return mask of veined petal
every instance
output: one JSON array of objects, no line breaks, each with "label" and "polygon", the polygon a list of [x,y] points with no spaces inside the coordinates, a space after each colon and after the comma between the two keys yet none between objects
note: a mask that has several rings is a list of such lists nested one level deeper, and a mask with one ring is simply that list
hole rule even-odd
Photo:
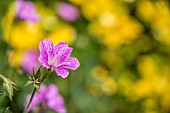
[{"label": "veined petal", "polygon": [[66,58],[70,57],[71,51],[72,53],[73,48],[69,47],[68,47],[67,43],[63,42],[61,42],[56,46],[55,47],[55,55],[54,60],[58,61],[58,63],[60,63],[66,59]]},{"label": "veined petal", "polygon": [[44,66],[48,68],[50,68],[51,63],[50,65],[49,62],[51,62],[53,60],[54,54],[54,48],[55,48],[51,40],[45,39],[47,40],[45,40],[42,42],[40,42],[40,47],[39,45],[40,51],[40,55],[39,60],[42,64]]},{"label": "veined petal", "polygon": [[39,59],[38,57],[39,62],[41,62],[43,66],[49,68],[50,66],[48,64],[48,55],[46,51],[45,44],[42,42],[41,41],[39,46],[40,54]]},{"label": "veined petal", "polygon": [[46,51],[48,55],[48,60],[52,59],[54,56],[54,48],[55,48],[52,41],[47,39],[43,41],[43,42],[45,46]]},{"label": "veined petal", "polygon": [[60,42],[54,47],[56,47],[56,51],[58,51],[59,48],[64,47],[68,47],[68,44],[65,42]]},{"label": "veined petal", "polygon": [[60,64],[59,65],[58,67],[61,68],[66,68],[64,69],[68,68],[74,70],[76,70],[78,66],[79,68],[80,64],[79,61],[75,58],[69,57],[71,58],[68,58]]},{"label": "veined petal", "polygon": [[64,47],[60,48],[60,49],[57,54],[56,57],[56,58],[58,61],[58,63],[63,63],[61,62],[65,61],[65,59],[69,58],[71,53],[73,49],[68,47],[66,48],[67,47]]},{"label": "veined petal", "polygon": [[67,69],[61,68],[56,68],[55,70],[58,76],[62,76],[60,77],[65,78],[68,76],[69,72]]}]

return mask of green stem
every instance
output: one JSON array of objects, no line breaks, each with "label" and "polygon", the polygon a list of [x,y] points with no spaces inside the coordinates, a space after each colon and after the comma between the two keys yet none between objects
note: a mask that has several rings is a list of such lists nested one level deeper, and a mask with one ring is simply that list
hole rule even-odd
[{"label": "green stem", "polygon": [[49,73],[48,71],[42,76],[44,77],[40,78],[40,81],[43,83],[47,77]]},{"label": "green stem", "polygon": [[28,104],[27,105],[27,106],[24,112],[22,113],[28,113],[29,108],[34,96],[35,92],[36,92],[36,88],[35,87],[32,93],[31,97]]}]

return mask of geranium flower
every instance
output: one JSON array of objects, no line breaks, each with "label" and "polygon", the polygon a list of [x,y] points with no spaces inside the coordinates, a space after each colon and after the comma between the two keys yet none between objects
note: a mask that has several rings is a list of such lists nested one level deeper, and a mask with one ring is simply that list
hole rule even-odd
[{"label": "geranium flower", "polygon": [[36,73],[39,68],[40,64],[38,60],[39,54],[37,51],[33,50],[28,50],[30,51],[27,51],[23,54],[22,59],[22,66],[24,70],[30,74],[34,74],[32,73],[33,71],[33,67],[34,69],[34,70]]},{"label": "geranium flower", "polygon": [[69,45],[65,42],[62,42],[58,43],[55,47],[53,44],[51,40],[46,39],[42,42],[40,42],[39,47],[40,51],[40,55],[39,60],[44,67],[49,68],[56,71],[57,75],[62,77],[65,78],[68,76],[69,72],[67,69],[67,68],[72,70],[76,70],[80,65],[79,61],[76,58],[70,57],[70,55],[73,49],[70,47],[67,46]]},{"label": "geranium flower", "polygon": [[80,16],[79,12],[77,8],[71,4],[64,2],[62,2],[58,4],[56,10],[59,16],[65,20],[71,22],[78,20],[78,19]]},{"label": "geranium flower", "polygon": [[[29,111],[33,111],[34,107],[39,106],[37,105],[43,104],[45,109],[50,109],[56,111],[58,113],[66,113],[66,109],[64,105],[64,101],[63,97],[59,94],[58,89],[56,85],[52,84],[47,87],[46,86],[42,84],[40,87],[40,91],[35,93],[34,97],[33,98],[31,105],[30,103],[30,107]],[[28,103],[30,99],[31,95],[30,93],[26,98],[26,100],[24,104],[25,108]],[[41,111],[40,107],[39,110]]]},{"label": "geranium flower", "polygon": [[35,11],[35,7],[33,3],[29,1],[19,0],[17,0],[16,3],[17,10],[16,11],[17,17],[22,20],[34,22],[36,22],[40,20],[40,15]]}]

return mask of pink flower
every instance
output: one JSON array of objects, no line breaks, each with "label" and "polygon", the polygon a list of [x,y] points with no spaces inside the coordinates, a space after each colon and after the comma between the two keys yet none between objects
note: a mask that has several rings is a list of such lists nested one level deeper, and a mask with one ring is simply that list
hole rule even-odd
[{"label": "pink flower", "polygon": [[17,16],[19,19],[27,21],[36,22],[40,20],[40,15],[35,11],[35,7],[33,3],[29,1],[19,0],[17,0],[16,3],[17,11],[16,9]]},{"label": "pink flower", "polygon": [[[38,105],[43,102],[43,98],[41,94],[36,92],[34,95],[32,102],[30,105],[29,111],[32,111],[34,107]],[[28,96],[27,94],[26,100],[24,104],[25,108],[26,107],[30,99],[31,95],[30,93]]]},{"label": "pink flower", "polygon": [[78,19],[80,15],[78,9],[74,6],[70,4],[65,2],[62,2],[58,4],[58,6],[56,10],[59,16],[65,20],[71,22],[76,21]]},{"label": "pink flower", "polygon": [[[49,85],[47,88],[45,85],[41,85],[40,88],[40,92],[36,92],[33,98],[32,102],[30,106],[30,110],[28,111],[33,111],[34,107],[38,106],[39,104],[43,104],[45,108],[53,110],[57,112],[58,113],[66,113],[66,109],[64,105],[64,101],[63,97],[59,94],[58,89],[54,84]],[[27,97],[25,102],[24,105],[25,106],[27,105],[30,98],[30,93]]]},{"label": "pink flower", "polygon": [[22,66],[24,70],[30,74],[32,74],[33,71],[33,67],[34,69],[35,73],[38,69],[40,65],[39,60],[38,62],[39,53],[36,51],[30,50],[28,51],[27,51],[23,54],[22,59]]},{"label": "pink flower", "polygon": [[41,62],[44,67],[49,68],[56,71],[57,75],[62,77],[65,78],[68,76],[69,72],[67,69],[67,68],[72,70],[76,70],[80,65],[79,61],[76,58],[70,57],[70,55],[73,49],[70,47],[67,46],[69,45],[65,42],[62,42],[58,43],[55,47],[53,44],[51,40],[50,40],[47,39],[42,42],[41,41],[39,45],[40,53],[39,62]]}]

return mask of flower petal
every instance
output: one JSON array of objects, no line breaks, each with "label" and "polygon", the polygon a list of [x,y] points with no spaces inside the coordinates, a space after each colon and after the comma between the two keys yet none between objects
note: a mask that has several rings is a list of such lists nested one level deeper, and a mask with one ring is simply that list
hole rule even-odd
[{"label": "flower petal", "polygon": [[62,47],[68,47],[68,44],[65,42],[59,42],[56,46],[56,48],[57,50]]},{"label": "flower petal", "polygon": [[70,47],[68,47],[67,43],[63,42],[61,42],[56,46],[55,47],[55,56],[54,60],[58,61],[58,63],[60,63],[70,56],[71,53],[73,49]]},{"label": "flower petal", "polygon": [[45,44],[42,42],[41,41],[39,46],[40,54],[39,59],[38,57],[39,62],[41,62],[43,66],[49,68],[50,66],[48,64],[48,55],[46,51]]},{"label": "flower petal", "polygon": [[42,42],[40,42],[40,47],[39,45],[40,51],[40,55],[39,60],[42,64],[44,67],[50,68],[50,65],[48,64],[49,60],[52,60],[54,56],[54,48],[55,48],[51,40],[45,39],[47,40],[45,40]]},{"label": "flower petal", "polygon": [[[35,107],[39,104],[43,102],[43,98],[41,94],[37,92],[35,92],[34,96],[30,105],[30,107],[29,111],[32,111],[34,107]],[[26,107],[29,101],[30,100],[31,94],[27,96],[26,99],[25,104],[24,102],[24,107]]]},{"label": "flower petal", "polygon": [[43,42],[45,46],[46,51],[48,55],[48,60],[53,58],[54,56],[54,48],[55,48],[52,41],[47,39],[43,41]]},{"label": "flower petal", "polygon": [[61,68],[56,68],[55,70],[58,76],[62,76],[60,77],[65,78],[67,77],[69,73],[67,69]]},{"label": "flower petal", "polygon": [[18,0],[16,2],[16,8],[17,6],[16,13],[18,18],[22,20],[34,22],[36,22],[40,20],[40,15],[36,12],[35,7],[35,6],[32,2],[28,1]]},{"label": "flower petal", "polygon": [[79,61],[75,58],[69,57],[71,58],[68,58],[57,67],[62,68],[68,68],[74,70],[76,70],[78,66],[79,68],[80,64]]},{"label": "flower petal", "polygon": [[40,94],[44,97],[48,91],[47,87],[43,84],[41,84],[40,89]]},{"label": "flower petal", "polygon": [[58,88],[56,87],[57,86],[52,84],[48,86],[48,91],[47,91],[45,96],[43,96],[47,99],[45,100],[51,100],[49,99],[53,100],[54,96],[55,98],[58,93]]},{"label": "flower petal", "polygon": [[24,70],[30,74],[32,74],[33,69],[34,67],[34,70],[36,73],[39,68],[40,64],[38,60],[39,54],[37,51],[31,50],[26,51],[23,55],[21,61],[22,59],[22,66]]},{"label": "flower petal", "polygon": [[49,108],[57,112],[58,113],[66,113],[66,111],[64,105],[64,100],[62,96],[61,95],[57,95],[51,99],[47,101],[47,104],[48,108]]}]

